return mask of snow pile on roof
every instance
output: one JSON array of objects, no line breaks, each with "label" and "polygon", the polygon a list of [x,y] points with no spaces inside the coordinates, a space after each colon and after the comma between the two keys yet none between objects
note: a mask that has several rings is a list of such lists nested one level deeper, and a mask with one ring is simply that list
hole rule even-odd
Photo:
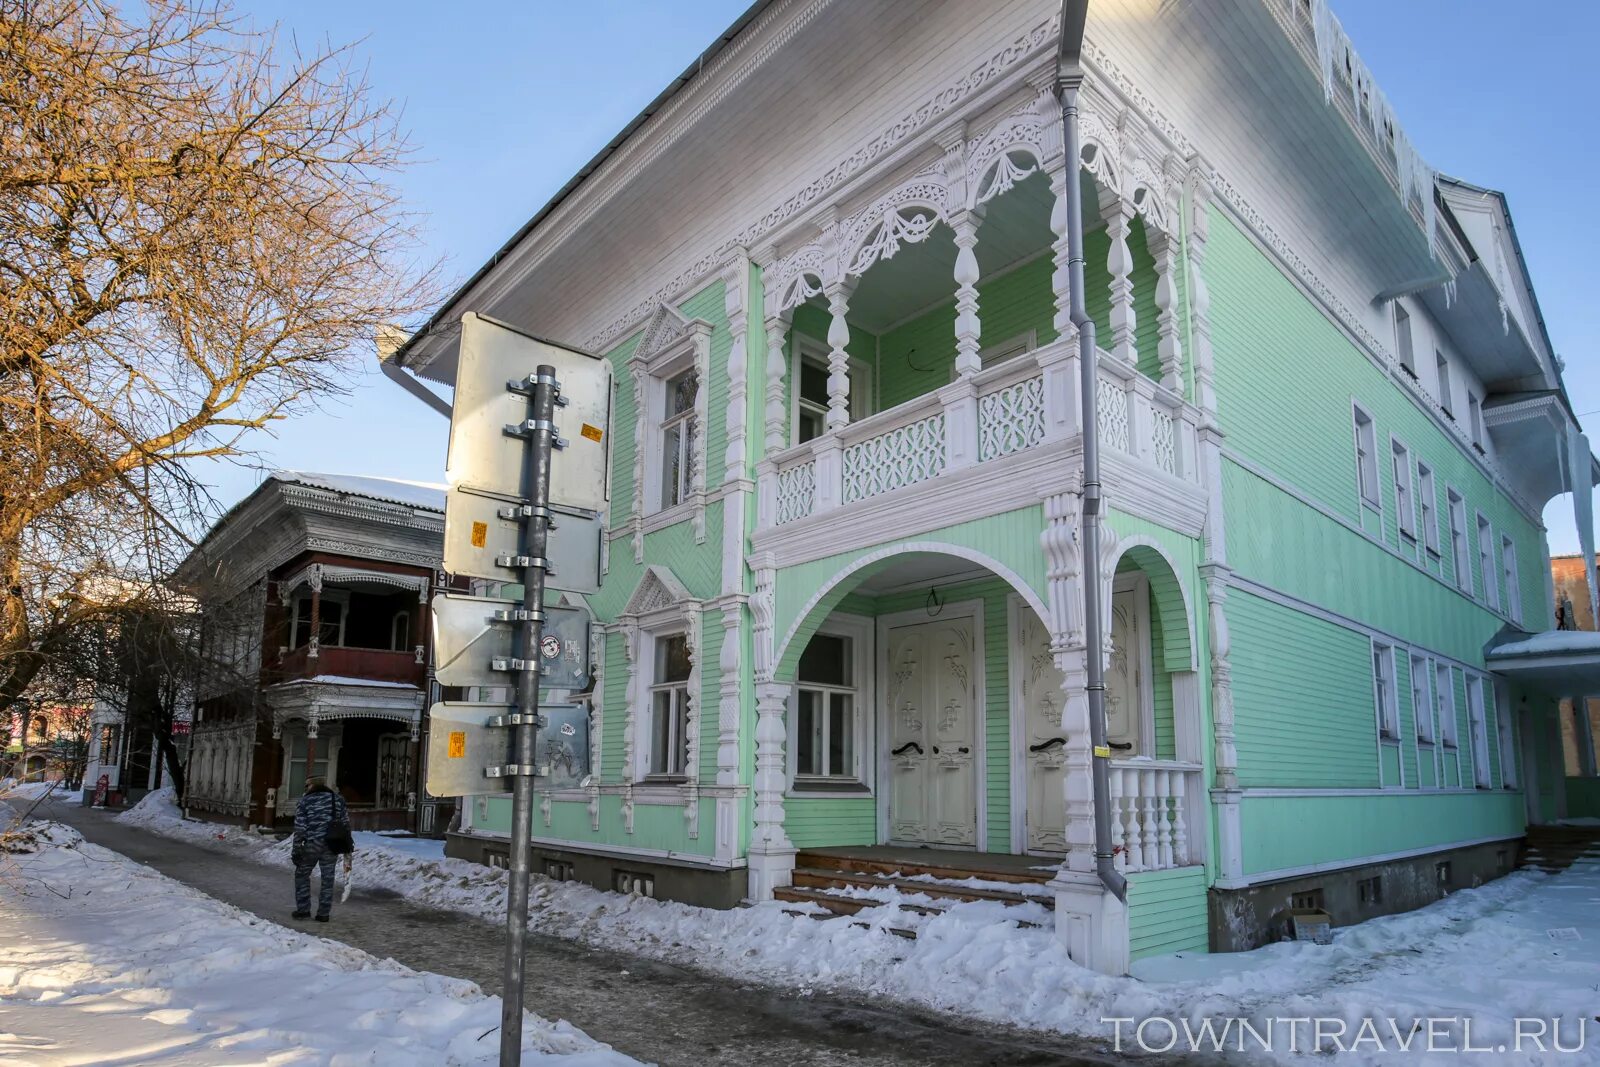
[{"label": "snow pile on roof", "polygon": [[1600,632],[1575,630],[1552,630],[1530,635],[1525,638],[1503,642],[1489,650],[1488,657],[1494,659],[1565,654],[1600,654]]},{"label": "snow pile on roof", "polygon": [[444,484],[357,475],[343,475],[293,471],[276,471],[270,476],[277,481],[438,511],[444,511],[447,488]]},{"label": "snow pile on roof", "polygon": [[[0,1000],[7,1032],[0,1042],[23,1062],[137,1062],[148,1065],[277,1063],[490,1064],[497,1062],[500,1003],[470,982],[412,970],[343,945],[285,929],[212,899],[103,848],[80,842],[75,832],[46,823],[33,826],[65,830],[48,836],[65,843],[13,858],[15,877],[0,881]],[[527,1014],[521,1063],[566,1067],[618,1067],[637,1063],[569,1026]]]},{"label": "snow pile on roof", "polygon": [[[1350,1047],[1363,1019],[1397,1020],[1403,1036],[1417,1019],[1454,1017],[1434,1047],[1462,1044],[1461,1017],[1470,1016],[1473,1045],[1513,1040],[1516,1017],[1562,1020],[1563,1043],[1571,1045],[1579,1022],[1593,1015],[1595,990],[1600,988],[1600,908],[1600,860],[1590,858],[1559,877],[1521,871],[1414,912],[1337,930],[1331,947],[1295,942],[1229,955],[1186,954],[1136,962],[1134,979],[1094,975],[1069,961],[1040,907],[1009,908],[987,901],[956,904],[937,916],[902,909],[923,895],[902,893],[853,917],[818,920],[786,913],[814,909],[769,903],[725,912],[597,890],[578,883],[532,879],[529,926],[542,932],[807,993],[815,987],[895,999],[1018,1026],[1108,1039],[1114,1019],[1158,1016],[1177,1021],[1248,1019],[1264,1034],[1265,1020],[1322,1017],[1349,1023],[1343,1046]],[[506,871],[397,849],[380,835],[361,835],[352,878],[358,886],[389,888],[417,904],[459,911],[498,923],[505,915]],[[220,836],[222,847],[245,850],[262,862],[288,865],[288,848],[230,829]],[[1381,1054],[1359,1046],[1345,1062],[1394,1063],[1396,1044],[1389,1042]],[[914,942],[892,935],[890,929],[915,929]],[[1018,917],[1047,923],[1041,928],[1018,927]],[[192,823],[175,831],[201,840]],[[151,823],[160,833],[175,829],[172,824]]]}]

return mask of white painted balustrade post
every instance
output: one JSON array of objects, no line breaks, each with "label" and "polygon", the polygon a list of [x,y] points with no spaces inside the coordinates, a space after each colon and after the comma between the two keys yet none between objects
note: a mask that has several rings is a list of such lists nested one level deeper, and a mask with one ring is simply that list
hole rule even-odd
[{"label": "white painted balustrade post", "polygon": [[1139,822],[1139,779],[1137,771],[1124,769],[1122,773],[1125,803],[1124,820],[1124,836],[1128,858],[1128,869],[1135,871],[1144,869],[1145,864],[1142,838]]},{"label": "white painted balustrade post", "polygon": [[937,394],[944,410],[944,469],[948,472],[977,463],[979,450],[979,416],[977,387],[971,377],[967,376],[938,390]]},{"label": "white painted balustrade post", "polygon": [[955,370],[958,376],[969,377],[981,370],[979,303],[977,284],[980,274],[975,250],[979,211],[962,211],[950,219],[958,249],[953,278],[957,282],[955,331],[956,343]]},{"label": "white painted balustrade post", "polygon": [[1123,775],[1120,769],[1113,767],[1109,769],[1107,780],[1108,784],[1110,822],[1114,848],[1121,846],[1118,850],[1115,862],[1119,870],[1127,870],[1129,861],[1128,839],[1125,831],[1123,817]]},{"label": "white painted balustrade post", "polygon": [[778,469],[776,461],[769,458],[765,458],[757,464],[757,527],[765,529],[777,524],[777,501]]},{"label": "white painted balustrade post", "polygon": [[1185,815],[1186,799],[1186,785],[1190,772],[1177,772],[1172,776],[1173,812],[1172,839],[1174,866],[1183,866],[1188,864],[1190,860],[1187,835],[1187,823]]},{"label": "white painted balustrade post", "polygon": [[1109,239],[1107,267],[1110,278],[1110,336],[1107,347],[1117,357],[1130,366],[1137,363],[1136,338],[1136,315],[1133,304],[1132,255],[1128,242],[1134,211],[1133,205],[1115,192],[1102,189],[1100,206]]},{"label": "white painted balustrade post", "polygon": [[1154,396],[1150,379],[1136,373],[1131,380],[1131,387],[1127,394],[1130,402],[1129,451],[1143,463],[1152,465],[1156,463],[1154,444]]},{"label": "white painted balustrade post", "polygon": [[848,424],[850,415],[850,395],[849,358],[846,350],[850,337],[847,320],[848,300],[853,284],[849,282],[835,282],[827,287],[826,293],[831,317],[827,333],[827,341],[830,347],[828,359],[829,373],[827,384],[829,399],[825,423],[828,430],[836,430]]},{"label": "white painted balustrade post", "polygon": [[1157,799],[1155,772],[1150,769],[1142,769],[1138,773],[1141,786],[1139,798],[1141,821],[1141,844],[1146,868],[1157,868],[1161,866],[1156,822],[1158,813],[1156,805]]},{"label": "white painted balustrade post", "polygon": [[1042,374],[1044,414],[1044,442],[1051,442],[1065,439],[1078,433],[1081,429],[1080,376],[1077,351],[1073,346],[1058,341],[1037,351],[1035,358]]},{"label": "white painted balustrade post", "polygon": [[1162,769],[1156,772],[1156,784],[1157,842],[1160,858],[1160,864],[1163,869],[1175,867],[1172,829],[1171,794],[1173,780],[1181,777],[1181,772]]},{"label": "white painted balustrade post", "polygon": [[1147,242],[1155,261],[1157,280],[1155,295],[1158,329],[1158,355],[1160,362],[1162,385],[1180,396],[1184,395],[1184,372],[1182,350],[1176,315],[1176,282],[1178,243],[1176,238],[1146,225]]},{"label": "white painted balustrade post", "polygon": [[829,433],[815,440],[813,448],[815,459],[815,492],[813,512],[815,514],[835,509],[843,503],[843,446],[836,435]]}]

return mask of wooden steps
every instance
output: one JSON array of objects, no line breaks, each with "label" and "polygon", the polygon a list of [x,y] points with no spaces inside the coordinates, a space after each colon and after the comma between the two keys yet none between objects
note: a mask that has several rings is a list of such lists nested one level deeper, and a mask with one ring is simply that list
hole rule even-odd
[{"label": "wooden steps", "polygon": [[1567,869],[1579,858],[1590,855],[1600,858],[1600,826],[1530,826],[1518,864],[1518,868],[1533,868],[1556,874]]},{"label": "wooden steps", "polygon": [[[953,854],[930,852],[931,862],[912,861],[898,856],[849,854],[831,850],[801,850],[797,855],[792,885],[774,891],[778,901],[814,905],[823,911],[791,911],[817,918],[854,915],[885,902],[872,896],[848,893],[852,890],[888,889],[903,895],[918,894],[934,902],[924,904],[898,903],[900,910],[922,915],[936,915],[954,902],[993,901],[1007,906],[1034,903],[1052,910],[1053,899],[1025,894],[1022,887],[1046,884],[1054,872],[998,863],[976,854],[972,860],[955,859]],[[972,879],[999,884],[988,886],[950,884]],[[900,937],[915,937],[914,931],[901,928],[889,928]],[[1004,884],[1017,885],[1016,891],[999,887]],[[1019,918],[1021,925],[1038,925]]]}]

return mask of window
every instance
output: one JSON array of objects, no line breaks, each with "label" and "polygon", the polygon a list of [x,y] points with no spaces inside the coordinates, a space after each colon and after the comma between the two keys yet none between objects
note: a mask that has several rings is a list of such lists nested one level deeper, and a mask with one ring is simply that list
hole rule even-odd
[{"label": "window", "polygon": [[979,353],[981,367],[987,368],[1007,361],[1032,350],[1036,347],[1034,331],[1029,331],[982,348]]},{"label": "window", "polygon": [[1453,407],[1451,379],[1449,365],[1443,354],[1436,350],[1436,366],[1439,402],[1445,414],[1453,418]]},{"label": "window", "polygon": [[1428,552],[1437,558],[1439,552],[1439,534],[1435,511],[1436,507],[1436,492],[1432,468],[1420,460],[1417,465],[1417,479],[1416,486],[1417,508],[1422,540]]},{"label": "window", "polygon": [[1398,716],[1394,683],[1394,668],[1393,651],[1390,646],[1374,643],[1372,648],[1375,700],[1380,736],[1388,741],[1398,739]]},{"label": "window", "polygon": [[1358,900],[1362,907],[1376,907],[1382,903],[1382,890],[1381,875],[1357,880]]},{"label": "window", "polygon": [[1433,711],[1429,697],[1427,663],[1426,658],[1413,654],[1409,660],[1412,704],[1417,739],[1420,743],[1431,744],[1435,741],[1436,733]]},{"label": "window", "polygon": [[1513,621],[1518,623],[1522,622],[1522,606],[1515,547],[1510,537],[1502,535],[1500,557],[1501,569],[1504,585],[1507,612]]},{"label": "window", "polygon": [[687,499],[693,480],[694,469],[695,405],[699,387],[698,376],[691,367],[665,380],[663,414],[659,427],[661,472],[659,508],[664,510],[682,503]]},{"label": "window", "polygon": [[1480,513],[1476,516],[1477,526],[1477,538],[1478,568],[1484,590],[1485,599],[1491,608],[1499,610],[1499,591],[1494,560],[1493,536],[1491,527],[1487,519]]},{"label": "window", "polygon": [[393,617],[391,625],[391,651],[406,651],[411,649],[410,630],[410,616],[408,611],[400,611]]},{"label": "window", "polygon": [[1452,865],[1450,861],[1440,861],[1435,863],[1436,877],[1436,883],[1441,886],[1448,886],[1452,883],[1453,875]]},{"label": "window", "polygon": [[797,677],[795,730],[796,778],[858,778],[856,759],[856,697],[853,641],[849,636],[819,633],[809,643],[800,658]]},{"label": "window", "polygon": [[1469,678],[1466,686],[1468,702],[1470,738],[1472,751],[1475,785],[1479,788],[1489,788],[1491,784],[1485,705],[1482,678]]},{"label": "window", "polygon": [[[793,384],[791,411],[791,444],[797,444],[817,438],[826,432],[826,418],[829,406],[828,381],[829,374],[828,349],[810,337],[796,333],[790,363],[790,379]],[[872,376],[869,365],[857,359],[850,359],[850,382],[849,412],[851,421],[858,421],[871,413]]]},{"label": "window", "polygon": [[1436,710],[1439,720],[1440,736],[1444,747],[1457,748],[1458,738],[1458,725],[1456,719],[1456,709],[1454,697],[1452,669],[1444,664],[1435,664],[1435,686]]},{"label": "window", "polygon": [[1447,489],[1447,501],[1449,513],[1450,535],[1450,543],[1456,583],[1460,589],[1471,595],[1473,586],[1466,539],[1466,517],[1464,499],[1452,489]]},{"label": "window", "polygon": [[687,766],[689,693],[687,684],[692,666],[686,636],[682,634],[658,635],[654,641],[654,680],[649,690],[649,736],[646,771],[649,777],[673,777],[685,775]]},{"label": "window", "polygon": [[[337,647],[343,645],[344,602],[325,591],[321,595],[318,613],[319,623],[318,644],[322,647]],[[294,602],[290,648],[298,648],[309,644],[311,633],[311,596],[300,596]],[[237,653],[234,661],[238,662]]]},{"label": "window", "polygon": [[1354,408],[1354,425],[1357,466],[1358,486],[1362,501],[1373,509],[1381,509],[1376,451],[1375,427],[1370,416],[1358,406]]},{"label": "window", "polygon": [[1415,510],[1412,490],[1411,467],[1409,451],[1397,441],[1392,441],[1392,460],[1397,510],[1397,523],[1402,536],[1415,542],[1416,536]]},{"label": "window", "polygon": [[1484,439],[1480,399],[1469,390],[1467,398],[1468,402],[1469,426],[1472,442],[1480,453],[1484,453]]},{"label": "window", "polygon": [[1318,887],[1304,891],[1292,893],[1290,898],[1291,908],[1298,910],[1324,910],[1324,894],[1322,889]]},{"label": "window", "polygon": [[1396,302],[1394,306],[1394,312],[1398,357],[1403,369],[1414,381],[1417,377],[1413,345],[1412,328],[1409,314],[1402,305]]},{"label": "window", "polygon": [[1497,683],[1495,691],[1495,718],[1502,786],[1507,789],[1517,788],[1518,780],[1512,722],[1512,710],[1507,690],[1503,683]]}]

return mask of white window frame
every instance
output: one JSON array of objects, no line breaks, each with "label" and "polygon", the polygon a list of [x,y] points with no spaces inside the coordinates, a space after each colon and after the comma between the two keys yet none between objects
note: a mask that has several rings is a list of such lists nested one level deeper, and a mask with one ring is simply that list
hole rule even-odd
[{"label": "white window frame", "polygon": [[[628,361],[634,378],[637,409],[635,414],[636,478],[634,508],[638,520],[648,520],[645,530],[657,530],[682,519],[688,512],[703,513],[705,479],[708,473],[709,354],[709,325],[696,321],[690,323],[684,336],[652,354],[637,354]],[[698,392],[689,412],[680,413],[673,421],[693,415],[696,426],[686,445],[691,462],[684,475],[687,481],[682,501],[664,507],[663,453],[666,412],[667,382],[689,370],[698,375]]]},{"label": "white window frame", "polygon": [[1410,451],[1404,443],[1391,435],[1391,454],[1396,501],[1397,527],[1402,537],[1414,544],[1417,539],[1417,526],[1415,500],[1413,492],[1412,473],[1413,467]]},{"label": "white window frame", "polygon": [[1492,609],[1498,611],[1500,607],[1500,602],[1497,573],[1494,534],[1492,526],[1487,518],[1480,510],[1475,513],[1476,543],[1478,565],[1485,602]]},{"label": "white window frame", "polygon": [[[320,592],[319,603],[319,623],[324,621],[321,617],[321,609],[331,603],[338,604],[341,609],[337,644],[324,644],[319,641],[319,647],[345,647],[346,631],[350,605],[350,594],[348,590],[323,588]],[[293,644],[301,620],[300,606],[303,599],[306,605],[305,621],[309,627],[311,592],[294,595],[291,602],[291,616],[287,644],[291,651],[302,646]],[[234,663],[241,662],[240,641],[243,636],[242,630],[233,630],[230,636],[233,646]]]},{"label": "white window frame", "polygon": [[1455,582],[1459,589],[1472,597],[1474,588],[1471,565],[1471,554],[1466,541],[1468,534],[1466,527],[1466,499],[1452,487],[1448,486],[1446,497]]},{"label": "white window frame", "polygon": [[[873,795],[876,761],[872,694],[876,691],[875,660],[875,619],[837,612],[830,615],[818,629],[816,634],[848,638],[850,643],[852,684],[847,687],[802,684],[798,681],[790,688],[786,711],[786,769],[788,793],[796,797],[817,798],[832,796],[860,797]],[[800,775],[798,769],[798,744],[800,692],[802,688],[847,693],[851,695],[853,775],[814,776]]]},{"label": "white window frame", "polygon": [[1442,747],[1459,751],[1459,733],[1453,683],[1455,669],[1445,662],[1434,661],[1434,677],[1436,712],[1439,720],[1439,742]]},{"label": "white window frame", "polygon": [[1515,746],[1515,733],[1508,688],[1504,682],[1497,679],[1493,688],[1496,733],[1499,743],[1499,760],[1502,788],[1509,790],[1518,788],[1517,764]]},{"label": "white window frame", "polygon": [[1418,744],[1430,746],[1436,744],[1437,734],[1436,707],[1431,695],[1429,662],[1425,656],[1412,653],[1409,657],[1410,686],[1412,698],[1415,736]]},{"label": "white window frame", "polygon": [[1422,530],[1422,541],[1427,552],[1436,559],[1440,556],[1439,526],[1437,512],[1437,491],[1432,466],[1419,458],[1416,467],[1416,498],[1418,502],[1418,520]]},{"label": "white window frame", "polygon": [[1487,789],[1493,787],[1489,759],[1487,724],[1483,678],[1476,675],[1469,675],[1465,678],[1469,717],[1469,728],[1473,768],[1474,788]]},{"label": "white window frame", "polygon": [[1505,587],[1506,610],[1512,621],[1521,624],[1523,613],[1515,544],[1511,537],[1502,533],[1500,541],[1500,568]]},{"label": "white window frame", "polygon": [[[654,445],[649,458],[651,484],[655,512],[667,512],[690,504],[694,488],[694,472],[704,458],[698,455],[697,443],[701,430],[698,424],[699,402],[698,393],[707,386],[692,362],[674,368],[671,372],[652,375],[651,437]],[[696,399],[683,411],[668,416],[667,405],[671,383],[687,374],[696,376]],[[666,438],[673,429],[678,430],[679,474],[680,485],[674,488],[677,500],[668,500],[669,487],[666,482],[664,467],[667,456]]]},{"label": "white window frame", "polygon": [[1375,423],[1371,415],[1357,402],[1352,407],[1354,443],[1357,473],[1357,484],[1359,501],[1365,508],[1381,513],[1381,488],[1376,450],[1377,440]]},{"label": "white window frame", "polygon": [[1469,389],[1467,395],[1468,406],[1469,428],[1472,442],[1481,451],[1486,447],[1484,437],[1481,402],[1478,396]]},{"label": "white window frame", "polygon": [[[788,360],[789,388],[789,445],[799,444],[800,416],[802,409],[800,378],[802,364],[808,361],[827,370],[830,350],[826,344],[809,335],[798,332],[793,333]],[[850,390],[850,422],[857,422],[875,412],[874,378],[871,365],[862,359],[852,356],[849,360]],[[824,431],[826,435],[826,408],[822,408]]]},{"label": "white window frame", "polygon": [[1032,351],[1037,347],[1037,331],[1031,329],[983,347],[979,351],[980,365],[983,370]]},{"label": "white window frame", "polygon": [[[411,614],[409,610],[403,609],[395,613],[391,619],[390,646],[392,651],[413,651],[414,647],[411,631]],[[396,643],[396,630],[402,619],[405,621],[406,633],[406,644],[400,644]]]},{"label": "white window frame", "polygon": [[1435,363],[1438,391],[1438,399],[1443,412],[1454,422],[1453,385],[1449,362],[1441,350],[1435,349]]},{"label": "white window frame", "polygon": [[[690,639],[686,627],[679,626],[646,632],[644,636],[644,650],[649,657],[640,665],[647,673],[639,734],[639,781],[675,783],[685,780],[689,774],[687,751],[689,747],[687,731],[691,726],[691,684],[694,674],[692,666],[688,678],[664,682],[656,678],[659,647],[672,638]],[[654,714],[658,694],[668,695],[671,717],[669,721],[668,746],[674,758],[683,760],[682,766],[674,766],[670,760],[664,770],[654,770]],[[691,643],[688,648],[692,660],[694,650]]]},{"label": "white window frame", "polygon": [[1398,744],[1399,740],[1399,718],[1396,688],[1396,666],[1393,646],[1374,640],[1371,645],[1375,706],[1379,741],[1386,745]]},{"label": "white window frame", "polygon": [[1396,335],[1397,353],[1401,366],[1408,372],[1413,380],[1417,380],[1415,361],[1414,340],[1410,315],[1398,299],[1394,304],[1394,322]]}]

